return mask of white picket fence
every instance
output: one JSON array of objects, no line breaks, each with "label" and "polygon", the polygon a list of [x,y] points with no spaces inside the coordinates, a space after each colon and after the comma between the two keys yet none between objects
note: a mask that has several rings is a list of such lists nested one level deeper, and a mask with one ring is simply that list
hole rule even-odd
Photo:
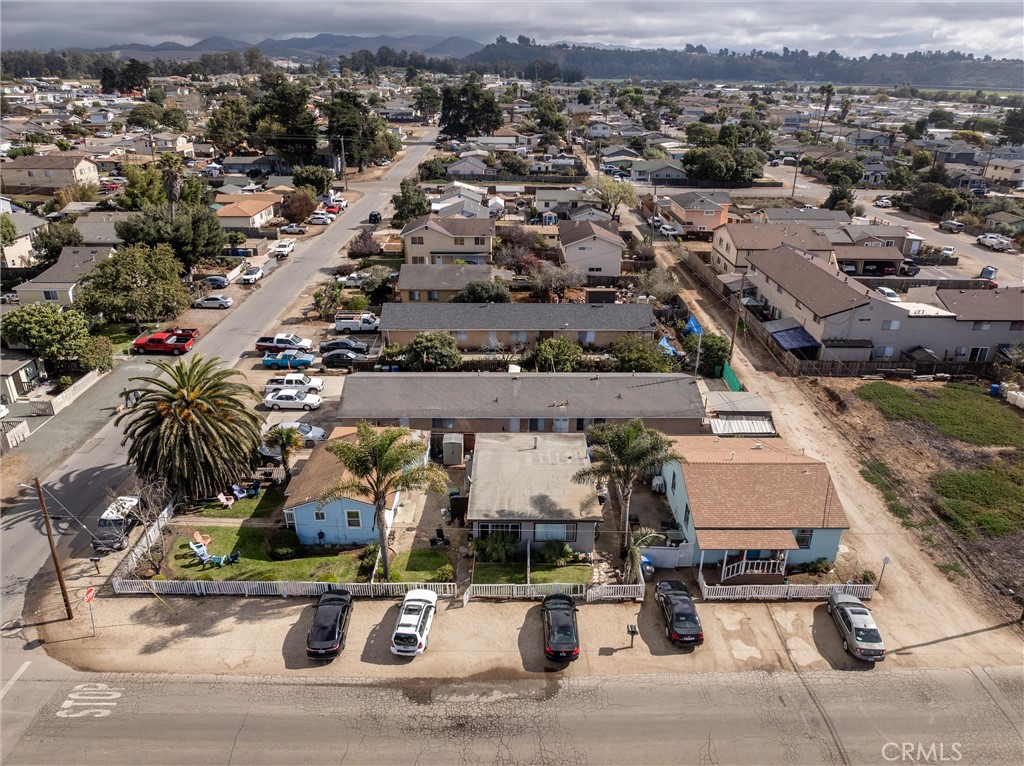
[{"label": "white picket fence", "polygon": [[345,589],[357,597],[403,597],[409,590],[420,589],[430,590],[442,597],[454,598],[456,594],[456,584],[452,582],[440,583],[344,583],[285,581],[217,581],[195,580],[145,580],[115,576],[111,582],[116,594],[145,594],[201,596],[217,595],[240,596],[278,596],[286,598],[290,596],[318,596],[330,589]]},{"label": "white picket fence", "polygon": [[839,592],[855,596],[864,600],[871,600],[875,589],[875,584],[849,584],[839,583],[825,584],[735,585],[707,585],[702,573],[698,573],[698,581],[704,600],[756,600],[827,599],[830,593]]},{"label": "white picket fence", "polygon": [[466,603],[473,598],[528,599],[541,599],[548,595],[555,593],[560,593],[577,598],[582,597],[587,591],[586,585],[579,583],[548,583],[526,584],[478,584],[474,583],[467,587],[463,595],[463,602]]},{"label": "white picket fence", "polygon": [[628,600],[643,601],[645,593],[645,579],[642,571],[637,571],[637,582],[633,584],[607,584],[595,585],[588,589],[586,599],[588,603],[603,601],[623,601]]},{"label": "white picket fence", "polygon": [[[162,533],[164,526],[174,516],[174,499],[172,498],[150,526],[145,529],[137,542],[124,556],[114,570],[112,577],[112,583],[121,580],[136,580],[133,574],[144,555]],[[119,592],[115,584],[115,593]]]}]

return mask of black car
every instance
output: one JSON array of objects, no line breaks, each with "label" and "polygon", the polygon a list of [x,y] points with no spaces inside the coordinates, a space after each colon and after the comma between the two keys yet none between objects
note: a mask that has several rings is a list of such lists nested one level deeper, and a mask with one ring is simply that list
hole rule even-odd
[{"label": "black car", "polygon": [[346,590],[338,589],[328,591],[321,595],[316,607],[311,628],[307,636],[306,649],[307,656],[314,659],[325,659],[337,656],[343,648],[352,610],[352,594]]},{"label": "black car", "polygon": [[372,211],[369,215],[368,219],[369,223],[374,225],[382,223],[382,217],[380,211]]},{"label": "black car", "polygon": [[91,543],[92,547],[99,553],[106,553],[123,550],[127,547],[128,541],[127,535],[113,529],[109,531],[102,531],[98,533],[92,538]]},{"label": "black car", "polygon": [[576,614],[577,610],[573,598],[563,594],[551,594],[544,598],[541,605],[544,635],[544,654],[549,659],[561,662],[574,661],[579,655],[579,640]]},{"label": "black car", "polygon": [[264,467],[275,467],[283,465],[283,458],[279,449],[271,449],[265,445],[260,445],[257,449],[257,455],[256,459],[258,463]]},{"label": "black car", "polygon": [[655,589],[655,599],[660,608],[665,624],[666,637],[674,644],[681,646],[701,646],[704,641],[704,633],[688,588],[683,582],[675,580],[665,580],[658,583]]},{"label": "black car", "polygon": [[209,285],[213,289],[218,290],[225,289],[230,284],[230,280],[223,276],[214,276],[205,277],[202,281]]},{"label": "black car", "polygon": [[349,367],[353,361],[364,361],[367,359],[366,355],[347,350],[337,350],[326,353],[322,357],[322,362],[323,366],[330,368]]},{"label": "black car", "polygon": [[347,350],[362,354],[366,354],[369,350],[369,345],[364,342],[353,340],[349,338],[340,338],[327,341],[319,345],[319,349],[322,354],[338,350]]}]

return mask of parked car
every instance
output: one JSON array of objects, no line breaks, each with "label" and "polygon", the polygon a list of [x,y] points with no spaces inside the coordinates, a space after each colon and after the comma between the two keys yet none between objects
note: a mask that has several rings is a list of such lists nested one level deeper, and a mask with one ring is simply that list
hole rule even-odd
[{"label": "parked car", "polygon": [[997,251],[1008,251],[1012,246],[1012,241],[1006,237],[995,233],[986,233],[976,237],[976,243]]},{"label": "parked car", "polygon": [[280,232],[290,234],[306,234],[308,231],[308,227],[300,225],[295,223],[291,223],[281,227]]},{"label": "parked car", "polygon": [[939,223],[939,229],[955,233],[959,233],[965,231],[966,226],[962,223],[954,220],[944,220]]},{"label": "parked car", "polygon": [[329,225],[333,220],[325,214],[314,214],[307,219],[307,223],[313,225]]},{"label": "parked car", "polygon": [[893,203],[891,199],[887,197],[880,197],[875,200],[875,206],[882,208],[891,208]]},{"label": "parked car", "polygon": [[233,299],[229,296],[218,294],[213,294],[200,298],[193,302],[193,308],[205,308],[226,309],[233,305]]},{"label": "parked car", "polygon": [[369,344],[346,337],[326,341],[320,344],[319,349],[321,353],[325,353],[340,350],[345,350],[354,352],[360,354],[366,354],[369,350]]},{"label": "parked car", "polygon": [[295,247],[295,243],[294,240],[287,239],[281,240],[275,245],[274,254],[277,258],[285,257],[292,253]]},{"label": "parked car", "polygon": [[877,287],[876,290],[882,297],[892,303],[901,303],[901,299],[895,291],[886,287]]},{"label": "parked car", "polygon": [[687,586],[680,580],[665,580],[658,583],[655,589],[655,600],[659,607],[665,623],[665,635],[673,644],[681,646],[701,646],[704,641],[703,629]]},{"label": "parked car", "polygon": [[99,553],[106,553],[124,550],[128,544],[128,538],[127,534],[115,529],[112,529],[104,531],[102,530],[93,535],[91,542],[93,549]]},{"label": "parked car", "polygon": [[321,361],[324,367],[331,368],[342,368],[350,366],[353,361],[365,361],[368,357],[364,354],[345,349],[339,349],[323,354]]},{"label": "parked car", "polygon": [[341,209],[340,205],[336,204],[329,204],[325,206],[324,211],[328,213],[336,215],[340,213]]},{"label": "parked car", "polygon": [[301,391],[297,389],[281,389],[267,394],[264,398],[264,404],[269,408],[276,411],[283,409],[298,409],[309,411],[320,407],[322,400],[320,396],[311,392]]},{"label": "parked car", "polygon": [[240,278],[240,282],[243,284],[254,284],[265,276],[261,267],[257,266],[251,266],[244,271]]},{"label": "parked car", "polygon": [[912,277],[917,275],[920,271],[922,267],[910,259],[904,259],[900,267],[900,274]]},{"label": "parked car", "polygon": [[651,216],[647,221],[650,226],[655,227],[660,227],[664,223],[663,219],[658,216]]},{"label": "parked car", "polygon": [[413,656],[421,654],[426,650],[429,640],[429,633],[436,610],[437,594],[432,591],[424,589],[414,589],[406,592],[391,641],[391,653],[403,656]]},{"label": "parked car", "polygon": [[873,662],[884,661],[886,654],[885,647],[870,610],[859,598],[836,591],[830,593],[826,609],[832,616],[842,638],[844,651],[861,660]]},{"label": "parked car", "polygon": [[280,449],[272,449],[263,444],[257,448],[255,459],[262,467],[278,467],[283,465],[283,458]]},{"label": "parked car", "polygon": [[843,273],[850,274],[856,274],[856,265],[851,262],[840,262],[839,265],[840,269]]},{"label": "parked car", "polygon": [[343,277],[339,276],[336,280],[343,283],[345,287],[354,288],[360,288],[365,278],[364,274],[354,273]]},{"label": "parked car", "polygon": [[317,443],[325,440],[327,435],[324,429],[302,422],[289,421],[279,423],[273,426],[264,426],[262,432],[264,436],[271,430],[275,428],[294,428],[299,432],[303,439],[304,448],[313,448]]},{"label": "parked car", "polygon": [[201,281],[207,284],[214,289],[221,290],[227,288],[231,281],[225,276],[214,275],[203,278]]},{"label": "parked car", "polygon": [[575,602],[571,596],[555,593],[547,596],[543,599],[541,607],[544,638],[544,653],[548,659],[564,662],[575,660],[579,655],[580,647]]},{"label": "parked car", "polygon": [[315,659],[326,659],[335,657],[343,650],[352,610],[352,594],[345,589],[327,590],[321,595],[316,606],[311,627],[307,635],[306,648],[307,657]]},{"label": "parked car", "polygon": [[369,214],[368,221],[369,223],[375,225],[382,223],[382,214],[378,211],[373,211]]},{"label": "parked car", "polygon": [[670,238],[679,235],[679,230],[674,226],[669,224],[665,224],[659,227],[659,231],[662,235]]}]

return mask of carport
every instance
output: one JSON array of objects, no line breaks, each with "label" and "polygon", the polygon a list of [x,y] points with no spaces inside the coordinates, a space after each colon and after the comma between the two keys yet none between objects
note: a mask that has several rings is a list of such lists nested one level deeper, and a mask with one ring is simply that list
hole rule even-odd
[{"label": "carport", "polygon": [[779,347],[791,353],[800,360],[817,360],[820,344],[801,326],[773,332],[771,336]]}]

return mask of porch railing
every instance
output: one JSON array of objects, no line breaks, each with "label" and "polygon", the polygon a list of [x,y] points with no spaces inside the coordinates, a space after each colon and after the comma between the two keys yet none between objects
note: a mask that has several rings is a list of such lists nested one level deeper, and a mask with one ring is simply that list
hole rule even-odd
[{"label": "porch railing", "polygon": [[826,599],[831,592],[840,592],[855,596],[864,600],[871,600],[876,586],[870,584],[856,584],[850,585],[842,583],[819,584],[743,585],[710,585],[705,581],[702,571],[698,575],[698,581],[704,600],[751,600]]},{"label": "porch railing", "polygon": [[727,564],[724,569],[722,577],[723,581],[746,574],[775,575],[785,575],[785,561],[778,559],[754,559],[738,561],[732,564]]}]

